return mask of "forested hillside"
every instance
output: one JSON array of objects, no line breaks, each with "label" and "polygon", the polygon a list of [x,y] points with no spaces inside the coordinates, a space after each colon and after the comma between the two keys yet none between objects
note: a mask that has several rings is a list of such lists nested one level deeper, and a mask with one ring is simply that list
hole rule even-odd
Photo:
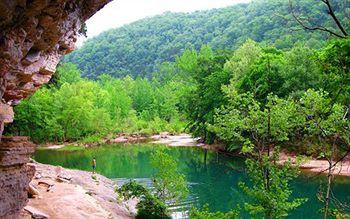
[{"label": "forested hillside", "polygon": [[[320,48],[329,35],[321,32],[305,32],[292,17],[289,1],[285,0],[255,0],[248,4],[238,4],[230,7],[190,13],[169,13],[141,20],[125,26],[105,32],[98,36],[86,42],[82,48],[74,52],[65,59],[65,61],[75,63],[82,72],[82,76],[95,79],[102,74],[107,74],[117,77],[122,77],[129,75],[134,78],[138,76],[151,78],[153,73],[162,62],[169,61],[174,61],[176,56],[181,54],[187,49],[194,49],[198,51],[203,44],[207,44],[215,50],[219,49],[232,50],[237,48],[248,39],[272,45],[279,49],[292,48],[296,43],[301,42],[312,48]],[[303,1],[295,1],[295,10],[299,13],[305,14],[311,23],[332,28],[336,24],[324,14],[318,12],[326,10],[320,1]],[[348,13],[344,9],[349,8],[349,1],[336,0],[331,2],[336,12]],[[346,16],[338,15],[343,21]]]}]

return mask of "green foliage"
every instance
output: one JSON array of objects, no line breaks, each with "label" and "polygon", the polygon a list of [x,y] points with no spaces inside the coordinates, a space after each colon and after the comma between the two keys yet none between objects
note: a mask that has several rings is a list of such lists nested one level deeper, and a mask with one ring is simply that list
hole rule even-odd
[{"label": "green foliage", "polygon": [[[199,51],[202,45],[207,44],[216,49],[235,49],[248,39],[272,45],[280,49],[290,48],[299,42],[311,48],[320,48],[329,36],[322,32],[290,31],[300,28],[299,24],[295,21],[290,13],[289,1],[283,0],[257,0],[246,4],[238,4],[230,7],[190,13],[165,13],[161,15],[144,19],[122,27],[105,32],[99,36],[87,41],[82,48],[67,56],[66,61],[75,63],[82,71],[84,77],[95,79],[101,74],[105,73],[117,77],[124,77],[130,74],[134,79],[138,76],[152,78],[152,72],[156,72],[157,64],[167,61],[174,61],[177,55],[181,54],[187,49],[193,49]],[[312,18],[312,22],[321,26],[334,27],[334,23],[328,18],[326,13],[319,13],[324,10],[321,1],[304,1],[297,1],[298,11]],[[349,8],[349,0],[335,0],[331,2],[342,21],[346,21],[346,11],[341,9]]]},{"label": "green foliage", "polygon": [[129,182],[124,184],[119,188],[116,189],[117,194],[124,199],[129,200],[127,199],[137,198],[139,201],[136,207],[138,209],[136,218],[145,219],[166,219],[170,218],[165,203],[155,196],[151,194],[151,193],[148,189],[134,181]]},{"label": "green foliage", "polygon": [[330,98],[327,92],[308,90],[301,99],[301,103],[303,106],[303,111],[308,118],[305,125],[307,134],[310,138],[312,138],[319,154],[318,158],[326,159],[328,162],[327,172],[328,182],[324,192],[322,188],[319,192],[318,198],[323,204],[323,217],[334,216],[341,213],[345,210],[342,205],[337,203],[330,195],[330,191],[332,190],[333,172],[334,171],[333,167],[337,161],[338,163],[341,157],[345,157],[350,152],[350,130],[349,132],[350,123],[348,117],[348,108]]},{"label": "green foliage", "polygon": [[228,72],[224,70],[224,65],[228,58],[228,54],[224,53],[215,54],[209,46],[203,46],[201,50],[198,54],[195,51],[183,53],[185,54],[177,60],[177,64],[180,70],[183,74],[191,76],[193,85],[193,88],[185,97],[186,104],[185,109],[186,114],[189,121],[188,128],[195,136],[202,136],[207,143],[213,143],[214,139],[214,133],[213,133],[207,129],[208,124],[212,124],[214,112],[215,108],[219,107],[225,103],[224,97],[222,94],[221,85],[228,84],[231,76]]},{"label": "green foliage", "polygon": [[254,152],[255,145],[263,147],[262,143],[267,139],[274,144],[283,142],[288,140],[293,130],[302,124],[304,117],[299,115],[297,106],[294,101],[287,99],[281,99],[270,94],[267,98],[268,101],[265,107],[255,99],[251,93],[238,94],[236,90],[230,86],[223,88],[228,98],[228,105],[217,110],[214,125],[211,126],[211,129],[218,134],[220,138],[230,142],[240,142],[243,147],[243,152]]},{"label": "green foliage", "polygon": [[[239,182],[239,186],[252,200],[244,205],[246,211],[254,218],[284,218],[288,216],[290,211],[294,210],[302,204],[307,201],[307,199],[299,198],[292,200],[290,198],[292,191],[290,187],[290,181],[297,177],[297,169],[292,167],[288,162],[281,166],[277,163],[279,159],[279,152],[276,150],[271,158],[264,154],[261,160],[249,159],[246,160],[247,171],[251,182],[251,186],[243,182]],[[269,181],[272,182],[268,184],[265,174],[269,174]]]},{"label": "green foliage", "polygon": [[[340,157],[350,149],[350,133],[349,128],[350,122],[348,118],[348,108],[341,104],[333,102],[327,92],[321,91],[308,90],[299,101],[303,108],[302,109],[303,114],[307,116],[307,120],[305,122],[305,129],[307,136],[312,138],[322,156],[320,157],[330,157],[332,152],[334,157]],[[337,146],[337,150],[332,150],[333,145]]]},{"label": "green foliage", "polygon": [[349,105],[350,101],[349,95],[350,93],[350,57],[350,37],[340,40],[336,40],[329,42],[327,46],[319,52],[320,62],[324,73],[326,78],[324,89],[329,93],[332,99],[345,105]]},{"label": "green foliage", "polygon": [[116,79],[103,74],[98,82],[80,78],[80,73],[74,65],[67,63],[58,68],[57,75],[50,85],[42,88],[32,96],[25,100],[15,107],[16,117],[14,122],[8,129],[8,133],[19,135],[27,135],[37,142],[43,142],[52,141],[56,142],[73,141],[80,141],[84,143],[96,142],[109,133],[137,133],[149,135],[166,131],[173,133],[183,132],[185,125],[185,119],[179,114],[182,99],[187,89],[183,82],[174,80],[159,83],[156,78],[152,81],[139,78],[135,80],[129,77],[121,79]]},{"label": "green foliage", "polygon": [[318,56],[317,51],[304,46],[300,44],[288,51],[284,52],[284,65],[283,65],[280,73],[283,79],[283,84],[281,87],[280,93],[284,96],[301,97],[302,93],[308,89],[312,88],[317,89],[323,87],[323,81],[325,78],[321,72],[321,68],[318,62]]},{"label": "green foliage", "polygon": [[149,193],[148,189],[143,186],[139,184],[135,181],[130,181],[127,183],[123,184],[120,188],[116,188],[116,191],[119,196],[125,199],[140,198],[144,197],[145,196]]},{"label": "green foliage", "polygon": [[81,80],[81,75],[80,71],[74,64],[70,63],[67,63],[60,65],[53,77],[59,87],[63,85],[65,83],[72,84],[70,83],[75,83]]},{"label": "green foliage", "polygon": [[284,61],[280,54],[276,53],[266,53],[261,56],[257,62],[250,66],[249,72],[242,77],[238,83],[238,89],[242,92],[252,92],[257,100],[261,102],[266,102],[266,98],[269,93],[274,93],[278,95],[282,95],[280,93],[281,87],[283,83],[282,75],[280,74],[282,66],[284,65],[283,61]]},{"label": "green foliage", "polygon": [[316,52],[307,47],[297,46],[289,50],[283,52],[274,48],[269,48],[260,46],[252,41],[248,41],[235,51],[234,56],[226,64],[226,69],[233,74],[230,85],[236,88],[239,93],[251,92],[259,102],[267,102],[266,98],[269,93],[272,93],[281,97],[293,96],[294,97],[300,97],[301,93],[309,88],[317,88],[321,87],[321,80],[322,78],[319,65],[317,62]]},{"label": "green foliage", "polygon": [[[279,161],[279,154],[278,150],[275,146],[289,140],[290,136],[296,128],[303,124],[304,118],[298,111],[298,105],[293,101],[289,99],[282,99],[272,95],[267,95],[266,99],[266,103],[263,104],[255,99],[253,94],[249,93],[239,94],[235,88],[227,85],[224,89],[228,99],[228,105],[218,110],[215,119],[215,123],[211,127],[221,138],[231,142],[239,142],[242,146],[242,152],[250,155],[252,157],[246,161],[247,170],[252,186],[249,186],[242,182],[238,184],[243,190],[252,200],[249,202],[245,203],[245,210],[249,212],[252,217],[261,218],[282,218],[288,216],[289,212],[302,204],[306,200],[302,199],[289,200],[292,193],[289,182],[297,176],[297,172],[287,163],[281,167],[277,162]],[[273,155],[269,154],[272,149],[274,150]]]},{"label": "green foliage", "polygon": [[184,175],[179,172],[178,167],[178,163],[170,155],[163,151],[158,149],[152,154],[151,161],[151,165],[157,170],[153,177],[153,183],[155,190],[155,195],[164,202],[168,202],[177,203],[186,197],[188,193],[187,183]]},{"label": "green foliage", "polygon": [[177,202],[186,197],[188,193],[187,183],[185,180],[184,175],[178,172],[178,164],[171,156],[160,150],[156,150],[152,155],[151,160],[151,164],[157,171],[153,178],[154,186],[154,192],[152,192],[148,189],[134,181],[129,182],[116,189],[117,194],[124,199],[128,199],[137,198],[139,201],[136,207],[138,208],[137,218],[150,218],[155,219],[170,218],[166,203]]},{"label": "green foliage", "polygon": [[161,200],[157,198],[153,195],[148,194],[144,199],[137,204],[138,213],[136,218],[145,219],[169,219],[171,218],[168,214],[166,205]]},{"label": "green foliage", "polygon": [[210,212],[209,207],[210,206],[206,205],[201,209],[193,208],[190,209],[189,213],[189,217],[192,219],[219,219],[217,218],[224,219],[234,219],[239,218],[238,215],[239,215],[237,210],[232,210],[226,213],[220,212],[221,211],[215,212]]},{"label": "green foliage", "polygon": [[[203,47],[200,53],[193,51],[188,51],[178,58],[176,62],[179,74],[187,75],[192,84],[192,88],[185,97],[184,111],[189,122],[188,129],[196,136],[200,136],[208,143],[213,143],[216,137],[213,131],[210,127],[215,123],[214,119],[215,109],[230,105],[229,100],[228,90],[235,90],[232,94],[236,92],[243,95],[247,94],[251,95],[250,99],[244,100],[245,102],[256,101],[257,107],[265,105],[268,100],[268,94],[272,93],[281,98],[291,97],[297,99],[301,96],[303,92],[309,88],[321,88],[323,81],[323,76],[321,73],[316,52],[306,47],[302,47],[298,46],[290,50],[282,51],[273,48],[261,46],[251,40],[249,40],[232,54],[222,51],[212,52],[209,47]],[[222,138],[220,133],[219,138],[232,145],[237,145],[232,138]]]}]

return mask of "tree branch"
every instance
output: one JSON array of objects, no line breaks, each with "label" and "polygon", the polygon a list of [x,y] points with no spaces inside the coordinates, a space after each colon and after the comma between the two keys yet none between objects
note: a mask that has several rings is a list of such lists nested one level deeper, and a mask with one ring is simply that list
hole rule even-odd
[{"label": "tree branch", "polygon": [[293,7],[292,0],[289,0],[289,2],[291,13],[296,22],[306,30],[313,31],[320,31],[328,33],[339,38],[344,38],[348,35],[347,34],[345,30],[336,16],[329,2],[329,0],[321,0],[323,3],[327,5],[328,9],[328,13],[332,18],[334,20],[338,27],[341,31],[343,35],[337,33],[325,27],[321,26],[314,26],[314,27],[306,25],[296,14]]},{"label": "tree branch", "polygon": [[337,17],[336,16],[329,0],[322,0],[322,2],[323,2],[327,5],[328,9],[328,13],[333,19],[336,24],[340,30],[344,35],[345,36],[347,36],[348,35],[344,28]]},{"label": "tree branch", "polygon": [[315,177],[318,176],[326,171],[328,171],[330,169],[334,168],[337,164],[345,159],[348,155],[349,153],[350,155],[350,150],[349,150],[343,155],[345,156],[343,156],[334,163],[333,164],[333,165],[328,168],[327,168],[323,170],[322,170],[313,176],[311,177]]}]

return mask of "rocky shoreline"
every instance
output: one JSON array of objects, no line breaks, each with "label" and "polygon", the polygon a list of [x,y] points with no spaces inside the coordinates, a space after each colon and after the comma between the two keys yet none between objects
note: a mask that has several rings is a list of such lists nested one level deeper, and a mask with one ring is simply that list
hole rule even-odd
[{"label": "rocky shoreline", "polygon": [[59,218],[72,219],[99,218],[103,219],[110,218],[118,218],[122,219],[133,218],[136,212],[136,200],[132,200],[127,202],[122,202],[117,199],[117,195],[114,190],[116,186],[115,182],[101,175],[84,171],[67,169],[57,166],[47,165],[34,162],[27,165],[32,165],[37,169],[34,177],[30,183],[30,189],[29,190],[32,195],[27,205],[21,213],[21,218]]}]

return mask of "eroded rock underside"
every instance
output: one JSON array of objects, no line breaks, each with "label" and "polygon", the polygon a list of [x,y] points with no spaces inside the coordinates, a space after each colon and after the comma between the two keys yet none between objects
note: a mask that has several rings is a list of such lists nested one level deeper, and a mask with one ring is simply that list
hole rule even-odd
[{"label": "eroded rock underside", "polygon": [[[12,122],[14,114],[11,108],[22,100],[33,93],[43,84],[48,82],[55,71],[57,65],[62,57],[73,50],[78,36],[82,31],[86,20],[111,0],[0,0],[0,140],[4,128],[4,124]],[[26,138],[16,137],[12,138],[3,138],[0,146],[0,218],[15,218],[19,211],[27,201],[25,191],[35,170],[26,165],[30,155],[33,151],[33,145],[27,142]]]}]

